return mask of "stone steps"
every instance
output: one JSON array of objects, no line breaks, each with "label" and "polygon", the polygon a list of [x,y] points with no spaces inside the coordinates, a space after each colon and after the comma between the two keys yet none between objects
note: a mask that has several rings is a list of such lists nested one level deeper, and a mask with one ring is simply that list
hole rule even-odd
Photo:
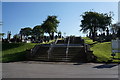
[{"label": "stone steps", "polygon": [[51,50],[49,56],[49,60],[48,57],[48,51],[50,47],[50,45],[43,45],[39,46],[39,49],[37,49],[36,54],[35,52],[34,57],[30,58],[34,60],[49,61],[74,61],[81,58],[82,61],[82,59],[85,60],[82,58],[85,58],[85,51],[83,43],[84,44],[82,41],[81,42],[79,37],[70,37],[70,43],[68,49],[68,53],[66,57],[66,55],[67,43],[69,38],[66,38],[64,42],[64,40],[58,40],[56,45],[53,46]]}]

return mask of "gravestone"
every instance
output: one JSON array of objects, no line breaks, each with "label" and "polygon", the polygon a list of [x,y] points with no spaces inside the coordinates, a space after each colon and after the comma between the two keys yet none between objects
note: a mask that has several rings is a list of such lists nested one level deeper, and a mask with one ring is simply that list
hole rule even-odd
[{"label": "gravestone", "polygon": [[25,36],[21,34],[20,37],[21,41],[24,42],[25,42]]},{"label": "gravestone", "polygon": [[31,40],[29,39],[25,41],[27,42],[25,43],[31,43]]}]

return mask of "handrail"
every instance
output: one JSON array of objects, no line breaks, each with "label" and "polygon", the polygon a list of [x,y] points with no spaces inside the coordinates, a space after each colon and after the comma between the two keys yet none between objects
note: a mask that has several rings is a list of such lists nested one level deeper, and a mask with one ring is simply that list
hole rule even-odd
[{"label": "handrail", "polygon": [[31,57],[35,55],[33,54],[37,54],[36,53],[39,48],[38,44],[37,46],[36,44],[35,47],[34,46],[31,50]]},{"label": "handrail", "polygon": [[57,38],[54,44],[57,44],[58,40]]},{"label": "handrail", "polygon": [[69,37],[66,50],[66,60],[67,62],[68,55],[69,45],[70,41],[70,37]]},{"label": "handrail", "polygon": [[48,52],[48,61],[50,58],[50,56],[54,46],[58,41],[56,38],[56,41],[52,44],[50,46]]}]

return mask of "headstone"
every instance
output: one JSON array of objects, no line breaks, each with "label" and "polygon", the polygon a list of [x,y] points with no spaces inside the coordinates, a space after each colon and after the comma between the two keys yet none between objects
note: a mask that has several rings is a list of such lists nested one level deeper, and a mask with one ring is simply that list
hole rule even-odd
[{"label": "headstone", "polygon": [[24,42],[25,42],[25,36],[23,35],[21,35],[21,41]]},{"label": "headstone", "polygon": [[31,43],[31,40],[29,39],[25,41],[27,42],[25,43]]}]

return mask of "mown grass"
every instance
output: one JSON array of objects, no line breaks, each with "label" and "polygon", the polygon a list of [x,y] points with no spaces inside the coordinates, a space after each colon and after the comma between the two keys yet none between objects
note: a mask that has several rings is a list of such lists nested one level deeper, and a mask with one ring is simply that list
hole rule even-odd
[{"label": "mown grass", "polygon": [[[0,51],[0,57],[3,57],[1,58],[0,59],[2,62],[20,61],[25,60],[26,58],[25,53],[26,55],[26,49],[30,49],[34,47],[35,45],[40,44],[48,44],[52,42],[54,42],[54,40],[51,41],[47,43],[2,43],[2,44],[0,43],[2,46],[2,54]],[[90,38],[85,37],[82,39],[84,39],[86,44],[90,44],[91,46],[91,48],[90,48],[93,52],[94,55],[97,56],[97,62],[107,62],[107,61],[112,59],[111,52],[112,54],[111,49],[111,42],[105,42],[101,43],[97,42],[93,42]],[[118,54],[114,57],[116,58],[120,58],[120,53],[115,53]],[[113,60],[113,62],[120,62],[120,60]]]},{"label": "mown grass", "polygon": [[82,39],[84,39],[86,44],[93,44],[97,43],[97,41],[93,42],[93,40],[87,37],[82,37]]},{"label": "mown grass", "polygon": [[49,41],[51,42],[43,43],[4,43],[0,44],[2,45],[2,53],[0,53],[1,54],[3,55],[0,55],[0,57],[3,57],[1,58],[0,59],[3,63],[4,62],[9,62],[18,61],[22,61],[26,59],[26,50],[29,49],[33,48],[35,45],[40,44],[48,44],[54,41],[54,40]]},{"label": "mown grass", "polygon": [[[87,37],[82,38],[84,39],[86,44],[90,44],[91,45],[91,48],[90,49],[93,51],[93,54],[97,57],[97,62],[106,62],[112,59],[111,53],[112,55],[111,42],[103,42],[103,43],[99,43],[99,42],[93,42],[90,38],[87,38]],[[120,54],[119,53],[116,53],[116,55],[115,58],[120,58]],[[120,60],[113,60],[113,62],[120,62]],[[92,45],[91,44],[92,44]]]},{"label": "mown grass", "polygon": [[92,48],[91,46],[91,50],[93,50],[94,55],[97,56],[97,60],[98,62],[102,62],[105,61],[106,62],[111,59],[111,45],[110,47],[111,43],[112,42],[105,42],[103,43],[99,43],[95,44]]},{"label": "mown grass", "polygon": [[37,43],[3,43],[2,46],[3,47],[2,52],[2,62],[6,62],[17,61],[25,60],[26,49],[30,49],[34,47],[36,44]]}]

